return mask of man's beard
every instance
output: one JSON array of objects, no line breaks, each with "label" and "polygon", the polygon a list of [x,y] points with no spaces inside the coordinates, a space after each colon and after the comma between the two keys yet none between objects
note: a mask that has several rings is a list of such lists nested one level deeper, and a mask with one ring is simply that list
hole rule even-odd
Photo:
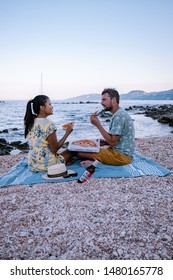
[{"label": "man's beard", "polygon": [[112,107],[112,105],[110,105],[106,107],[105,106],[104,111],[111,111]]}]

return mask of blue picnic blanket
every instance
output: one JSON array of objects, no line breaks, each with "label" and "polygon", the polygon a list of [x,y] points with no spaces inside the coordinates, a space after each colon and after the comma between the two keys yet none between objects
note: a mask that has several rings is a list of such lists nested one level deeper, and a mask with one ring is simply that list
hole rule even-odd
[{"label": "blue picnic blanket", "polygon": [[[127,178],[132,177],[136,177],[148,175],[164,176],[172,173],[171,171],[166,169],[150,159],[139,154],[135,152],[134,158],[131,164],[122,166],[114,166],[102,164],[98,165],[94,174],[93,173],[93,178],[101,178],[122,177]],[[45,172],[33,172],[29,171],[26,156],[21,161],[14,166],[9,172],[1,176],[0,177],[0,187],[3,187],[11,185],[28,184],[34,184],[44,182],[65,182],[78,179],[85,169],[87,167],[82,167],[79,160],[70,166],[67,167],[67,169],[73,170],[79,174],[75,177],[66,178],[52,179],[47,180],[42,178],[42,175],[47,173]]]}]

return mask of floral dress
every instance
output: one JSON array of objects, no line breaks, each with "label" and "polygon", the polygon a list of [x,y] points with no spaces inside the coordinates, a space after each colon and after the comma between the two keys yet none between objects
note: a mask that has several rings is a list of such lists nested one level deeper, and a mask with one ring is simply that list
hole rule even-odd
[{"label": "floral dress", "polygon": [[29,169],[32,171],[47,171],[48,167],[49,166],[57,163],[64,162],[64,158],[60,155],[52,153],[49,144],[47,140],[48,136],[53,133],[56,129],[54,122],[50,120],[47,118],[35,118],[33,127],[32,128],[29,132],[27,136],[29,147],[28,157],[28,161]]}]

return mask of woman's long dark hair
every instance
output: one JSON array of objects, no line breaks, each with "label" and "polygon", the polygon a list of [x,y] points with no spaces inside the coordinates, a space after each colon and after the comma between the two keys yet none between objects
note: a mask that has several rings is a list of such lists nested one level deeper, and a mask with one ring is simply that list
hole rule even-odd
[{"label": "woman's long dark hair", "polygon": [[46,102],[46,101],[50,98],[44,95],[37,95],[35,98],[29,101],[28,102],[26,106],[26,112],[24,118],[24,126],[25,130],[24,131],[25,139],[28,133],[31,129],[34,123],[34,120],[39,113],[40,111],[40,106],[44,106]]}]

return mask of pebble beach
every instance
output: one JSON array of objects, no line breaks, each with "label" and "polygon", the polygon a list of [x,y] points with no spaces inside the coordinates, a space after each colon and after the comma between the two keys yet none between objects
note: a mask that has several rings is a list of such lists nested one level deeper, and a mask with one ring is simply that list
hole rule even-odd
[{"label": "pebble beach", "polygon": [[[92,178],[87,182],[81,185],[74,181],[63,183],[46,183],[30,185],[20,185],[1,188],[0,193],[1,224],[0,229],[0,260],[7,260],[117,260],[173,260],[173,173],[164,177],[148,176],[133,178],[112,178],[96,179]],[[136,150],[166,168],[173,171],[173,135],[168,136],[140,139],[136,139]],[[15,155],[0,156],[0,175],[6,172],[21,159],[23,154]]]}]

